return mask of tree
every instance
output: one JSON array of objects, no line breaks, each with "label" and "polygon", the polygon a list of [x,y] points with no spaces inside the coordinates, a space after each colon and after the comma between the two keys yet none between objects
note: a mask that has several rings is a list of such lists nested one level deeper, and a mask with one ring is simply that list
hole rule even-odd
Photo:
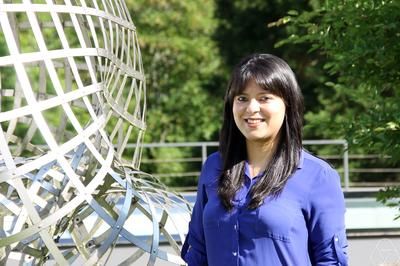
[{"label": "tree", "polygon": [[[216,140],[218,133],[222,110],[222,97],[219,93],[219,86],[214,84],[217,76],[221,75],[221,61],[216,44],[212,39],[217,23],[214,17],[215,5],[213,1],[145,0],[134,1],[128,0],[127,5],[130,9],[133,21],[137,27],[143,61],[147,82],[147,128],[145,136],[145,142],[175,142],[209,140]],[[167,148],[163,149],[151,150],[143,157],[168,162],[155,165],[142,164],[142,169],[153,174],[162,173],[167,173],[171,174],[192,171],[194,165],[170,162],[171,158],[189,157],[190,150]],[[187,185],[192,186],[196,185],[196,180],[183,177],[172,179],[168,177],[160,179],[168,185]]]},{"label": "tree", "polygon": [[[326,131],[326,125],[346,137],[350,142],[352,148],[383,155],[389,155],[393,164],[400,165],[400,98],[400,67],[398,63],[400,58],[400,34],[398,30],[400,26],[400,1],[350,0],[346,1],[338,0],[324,2],[311,11],[292,11],[285,17],[273,24],[290,26],[294,33],[277,45],[300,44],[308,43],[311,47],[311,51],[316,51],[325,58],[324,69],[330,76],[330,81],[324,83],[324,92],[320,96],[320,101],[327,107],[323,110],[308,113],[306,117],[311,128],[318,130],[332,136],[332,131]],[[400,197],[400,193],[393,193],[394,189],[390,189],[390,193],[380,199]],[[333,122],[329,114],[334,116]]]},{"label": "tree", "polygon": [[212,38],[216,24],[214,17],[214,1],[180,1],[176,0],[166,1],[142,1],[127,1],[127,5],[131,10],[132,17],[137,27],[145,70],[147,74],[148,122],[148,128],[145,140],[149,142],[164,142],[210,140],[218,130],[219,112],[222,108],[220,99],[217,99],[214,89],[211,85],[214,76],[218,75],[221,62],[216,45]]}]

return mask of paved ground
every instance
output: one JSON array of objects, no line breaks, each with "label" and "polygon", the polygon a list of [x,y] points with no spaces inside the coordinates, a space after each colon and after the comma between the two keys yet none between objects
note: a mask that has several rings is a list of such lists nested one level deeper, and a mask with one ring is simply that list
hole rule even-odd
[{"label": "paved ground", "polygon": [[[400,266],[400,236],[396,237],[373,237],[353,238],[349,238],[349,246],[348,250],[349,256],[349,266]],[[124,259],[128,257],[138,249],[131,246],[117,246],[110,258],[107,264],[109,266],[117,265]],[[149,256],[145,253],[137,262],[131,265],[142,266],[146,266]],[[171,266],[176,265],[159,259],[155,264],[157,266]],[[172,248],[163,246],[164,251],[172,252]],[[83,265],[81,262],[73,263],[73,266]],[[54,263],[46,263],[46,266],[55,265]],[[10,263],[5,266],[15,266]]]},{"label": "paved ground", "polygon": [[[393,238],[377,238],[349,239],[349,266],[400,266],[400,237]],[[106,265],[112,266],[117,265],[120,258],[125,257],[135,251],[135,249],[131,247],[125,247],[121,248],[117,248],[111,257],[109,263]],[[144,256],[133,265],[142,266],[147,265],[148,256]],[[155,265],[158,266],[170,266],[174,264],[158,260]],[[168,247],[167,250],[172,251]]]}]

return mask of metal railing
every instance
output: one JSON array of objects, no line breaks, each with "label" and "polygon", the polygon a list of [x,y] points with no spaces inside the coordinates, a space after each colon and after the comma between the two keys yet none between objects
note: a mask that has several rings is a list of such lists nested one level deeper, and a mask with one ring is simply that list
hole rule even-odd
[{"label": "metal railing", "polygon": [[[186,158],[173,158],[161,159],[157,158],[149,159],[145,156],[142,160],[142,164],[176,163],[199,162],[204,163],[209,153],[210,147],[218,147],[219,143],[217,142],[182,142],[178,143],[146,143],[142,144],[143,149],[171,148],[197,148],[201,149],[201,157],[195,157],[191,156]],[[344,182],[343,186],[345,190],[349,190],[349,158],[348,145],[346,140],[342,140],[304,140],[303,143],[304,146],[315,145],[336,145],[342,146],[342,155],[335,155],[336,158],[342,158],[343,183]],[[151,173],[156,176],[161,177],[173,177],[198,176],[200,172],[200,166],[197,171],[190,171],[182,173]],[[127,149],[136,147],[136,144],[127,144]],[[323,158],[325,156],[320,156]]]},{"label": "metal railing", "polygon": [[[399,163],[393,167],[386,163],[377,166],[367,162],[367,160],[384,161],[391,159],[390,156],[384,156],[377,154],[350,154],[347,141],[340,139],[335,140],[303,140],[303,145],[307,148],[313,148],[313,153],[325,160],[335,163],[335,167],[342,177],[342,186],[345,191],[359,187],[363,188],[367,187],[376,188],[391,185],[398,185],[400,180],[400,165]],[[141,162],[141,169],[146,171],[160,178],[188,178],[197,179],[200,174],[201,167],[210,153],[218,148],[219,142],[181,142],[177,143],[142,143],[143,155]],[[157,157],[157,151],[150,156],[148,150],[167,149],[169,148],[186,150],[191,149],[190,152],[183,153],[185,157],[178,157],[168,153],[167,156]],[[179,172],[167,170],[163,172],[158,172],[158,165],[169,164],[169,165],[178,164],[197,164],[196,166],[186,167],[187,170]],[[321,153],[319,149],[313,146],[338,146],[336,154],[326,153],[326,151]],[[366,181],[364,177],[368,175],[377,177],[377,175],[391,177],[382,182],[372,181]],[[126,147],[127,150],[136,148],[136,144],[128,143]],[[45,145],[39,145],[41,148],[46,149]],[[321,147],[321,150],[325,149]]]},{"label": "metal railing", "polygon": [[349,161],[348,144],[346,140],[342,140],[338,139],[340,140],[305,140],[303,141],[303,145],[342,145],[343,147],[343,165],[344,185],[344,189],[347,190],[349,189]]}]

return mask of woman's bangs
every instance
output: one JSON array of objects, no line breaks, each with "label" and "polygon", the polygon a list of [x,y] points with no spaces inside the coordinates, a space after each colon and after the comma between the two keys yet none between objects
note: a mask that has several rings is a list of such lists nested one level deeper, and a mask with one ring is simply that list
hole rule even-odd
[{"label": "woman's bangs", "polygon": [[248,72],[246,72],[241,75],[237,75],[235,79],[233,81],[230,90],[230,94],[232,99],[232,101],[234,97],[242,93],[245,89],[248,82],[252,79],[251,74],[250,76]]},{"label": "woman's bangs", "polygon": [[279,79],[277,79],[276,75],[272,74],[266,75],[264,71],[264,73],[260,72],[261,73],[256,73],[253,78],[256,84],[269,93],[271,93],[280,97],[282,97],[281,83]]}]

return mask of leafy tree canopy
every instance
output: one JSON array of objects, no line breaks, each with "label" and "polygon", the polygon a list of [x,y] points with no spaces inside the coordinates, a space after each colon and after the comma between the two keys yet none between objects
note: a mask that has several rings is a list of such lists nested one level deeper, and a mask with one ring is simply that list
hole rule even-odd
[{"label": "leafy tree canopy", "polygon": [[218,75],[221,63],[216,44],[211,37],[215,30],[216,22],[214,16],[215,5],[213,1],[180,1],[176,0],[166,1],[134,1],[128,0],[127,5],[131,10],[132,17],[137,26],[144,65],[147,73],[148,101],[148,127],[145,142],[154,142],[195,141],[209,139],[217,132],[219,113],[222,109],[221,100],[215,97],[215,88],[211,86],[214,76]]},{"label": "leafy tree canopy", "polygon": [[[316,50],[325,57],[324,68],[330,76],[330,81],[324,84],[328,90],[320,95],[320,99],[324,104],[331,115],[336,114],[337,120],[333,125],[339,132],[346,133],[353,144],[358,144],[368,148],[372,152],[391,155],[394,160],[400,160],[400,105],[400,67],[398,63],[400,55],[400,34],[398,30],[400,25],[400,1],[376,1],[364,0],[338,1],[326,1],[324,5],[312,11],[299,13],[295,11],[289,12],[289,16],[283,18],[276,23],[290,24],[295,26],[299,34],[292,34],[286,39],[278,43],[278,46],[290,43],[311,43],[311,51]],[[309,123],[317,127],[320,121],[317,117],[322,116],[321,111],[308,114]]]},{"label": "leafy tree canopy", "polygon": [[[287,15],[271,25],[274,26],[285,25],[291,29],[291,35],[277,44],[277,46],[292,44],[309,44],[311,53],[318,53],[318,60],[323,61],[323,67],[330,79],[325,82],[319,95],[319,100],[326,108],[308,113],[306,117],[308,124],[307,130],[320,131],[326,136],[345,135],[352,145],[353,150],[358,149],[365,152],[389,155],[393,164],[400,164],[400,67],[398,63],[400,59],[400,1],[348,0],[332,0],[330,1],[314,1],[314,11],[290,11]],[[396,189],[389,189],[387,195],[380,198],[393,198],[394,194],[400,196]]]}]

